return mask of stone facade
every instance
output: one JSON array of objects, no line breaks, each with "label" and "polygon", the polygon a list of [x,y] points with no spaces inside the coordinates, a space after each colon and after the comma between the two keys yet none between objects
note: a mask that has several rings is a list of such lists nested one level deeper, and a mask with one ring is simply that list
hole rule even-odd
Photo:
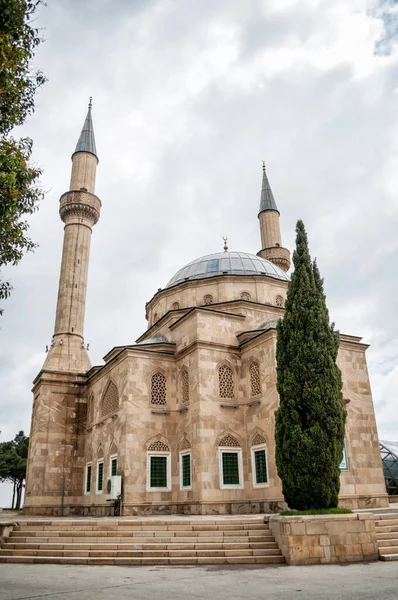
[{"label": "stone facade", "polygon": [[[104,357],[104,365],[91,368],[83,337],[84,313],[91,228],[99,218],[100,202],[94,194],[96,154],[79,150],[73,156],[72,186],[77,180],[80,187],[61,197],[61,215],[66,225],[54,339],[46,361],[35,381],[27,483],[24,510],[27,514],[110,514],[113,509],[106,488],[107,478],[116,472],[123,478],[123,514],[221,514],[275,512],[285,506],[275,465],[274,414],[279,402],[276,386],[276,321],[283,316],[288,280],[284,273],[263,260],[257,272],[233,269],[220,274],[191,277],[156,293],[145,308],[149,327],[134,345],[115,347]],[[348,416],[346,445],[348,466],[341,476],[341,504],[352,507],[385,506],[387,502],[365,354],[366,347],[358,337],[342,336],[338,362],[342,371]],[[290,254],[281,247],[278,212],[274,200],[270,211],[265,201],[260,215],[263,248],[270,248],[269,258],[277,265]],[[251,263],[250,255],[234,258],[244,264]],[[262,189],[270,191],[267,179]]]}]

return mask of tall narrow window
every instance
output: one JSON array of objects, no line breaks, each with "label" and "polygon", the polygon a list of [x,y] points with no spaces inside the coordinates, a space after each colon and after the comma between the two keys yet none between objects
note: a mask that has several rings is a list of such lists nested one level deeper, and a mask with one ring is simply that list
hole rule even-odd
[{"label": "tall narrow window", "polygon": [[191,451],[189,450],[180,452],[180,485],[181,489],[191,489]]},{"label": "tall narrow window", "polygon": [[268,474],[267,455],[266,444],[251,447],[252,470],[253,482],[253,487],[266,487],[268,484]]},{"label": "tall narrow window", "polygon": [[219,379],[219,392],[220,398],[224,398],[233,399],[234,397],[234,387],[233,374],[232,370],[229,366],[224,364],[220,366],[218,371]]},{"label": "tall narrow window", "polygon": [[171,491],[171,456],[169,448],[166,444],[159,440],[150,445],[148,449],[147,460],[147,491]]},{"label": "tall narrow window", "polygon": [[261,394],[261,390],[260,367],[258,361],[253,361],[250,365],[249,369],[250,373],[251,392],[251,396],[256,396]]},{"label": "tall narrow window", "polygon": [[166,405],[167,390],[166,389],[166,378],[160,371],[152,375],[151,382],[151,404],[156,405]]},{"label": "tall narrow window", "polygon": [[103,460],[97,462],[97,493],[102,493],[103,487],[103,481],[104,465]]},{"label": "tall narrow window", "polygon": [[88,494],[91,492],[91,488],[92,470],[92,465],[87,463],[86,468],[85,488],[85,493]]},{"label": "tall narrow window", "polygon": [[89,428],[92,424],[94,420],[94,397],[95,396],[91,395],[88,400],[87,415],[87,425]]},{"label": "tall narrow window", "polygon": [[110,457],[110,474],[111,476],[115,476],[117,475],[118,465],[118,461],[117,456],[114,455]]},{"label": "tall narrow window", "polygon": [[236,489],[243,488],[243,474],[242,451],[237,440],[229,434],[221,440],[219,448],[219,464],[220,486],[221,489]]}]

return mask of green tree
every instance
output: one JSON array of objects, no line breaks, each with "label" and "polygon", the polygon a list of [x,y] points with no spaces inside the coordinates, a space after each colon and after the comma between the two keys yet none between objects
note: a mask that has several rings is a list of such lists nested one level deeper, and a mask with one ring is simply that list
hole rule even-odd
[{"label": "green tree", "polygon": [[21,505],[22,492],[25,478],[26,478],[27,460],[29,441],[29,437],[25,436],[22,430],[15,436],[14,440],[0,443],[0,481],[7,481],[13,483],[13,496],[11,508],[14,508],[14,502],[16,509],[20,509]]},{"label": "green tree", "polygon": [[288,289],[284,317],[277,325],[277,385],[281,404],[276,412],[275,434],[276,442],[276,462],[284,496],[289,507],[294,510],[337,508],[340,485],[340,465],[343,453],[346,412],[343,407],[341,372],[336,363],[340,335],[334,329],[334,324],[330,324],[322,280],[316,262],[311,262],[306,231],[302,221],[298,221],[296,228],[296,248],[293,255],[294,271]]},{"label": "green tree", "polygon": [[[27,117],[34,112],[34,97],[37,89],[46,81],[41,71],[31,69],[35,50],[41,41],[33,24],[37,10],[43,0],[0,0],[0,269],[8,264],[17,265],[24,253],[34,248],[34,244],[27,235],[28,225],[24,218],[36,210],[43,194],[37,182],[42,171],[31,164],[32,140],[28,138],[15,139],[10,134],[14,127],[22,125]],[[0,300],[7,298],[12,290],[10,283],[2,279],[0,271]]]}]

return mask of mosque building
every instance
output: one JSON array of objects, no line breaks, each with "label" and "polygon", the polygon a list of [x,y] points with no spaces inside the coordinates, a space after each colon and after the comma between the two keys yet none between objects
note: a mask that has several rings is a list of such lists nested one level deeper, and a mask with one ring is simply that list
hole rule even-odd
[{"label": "mosque building", "polygon": [[[101,202],[94,192],[98,160],[90,106],[73,158],[69,190],[60,197],[60,216],[65,225],[62,259],[54,333],[43,367],[34,381],[32,419],[24,513],[35,515],[112,515],[116,488],[122,486],[122,515],[168,514],[221,514],[274,512],[285,506],[275,462],[274,414],[279,402],[276,384],[276,322],[284,315],[284,303],[289,283],[290,251],[282,246],[280,216],[264,167],[259,212],[261,247],[256,255],[225,250],[196,259],[183,267],[146,303],[147,330],[131,345],[114,347],[105,355],[103,366],[91,366],[84,337],[84,322],[91,233],[100,216]],[[341,335],[338,362],[343,378],[343,391],[347,412],[345,451],[341,467],[340,504],[351,508],[384,507],[388,504],[365,354],[367,347],[358,336]]]}]

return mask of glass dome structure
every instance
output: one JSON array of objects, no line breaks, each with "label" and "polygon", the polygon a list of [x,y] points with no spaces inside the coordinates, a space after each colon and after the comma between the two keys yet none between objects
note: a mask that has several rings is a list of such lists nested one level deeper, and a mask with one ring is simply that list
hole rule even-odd
[{"label": "glass dome structure", "polygon": [[386,488],[388,494],[396,496],[398,495],[398,442],[379,441],[380,448]]},{"label": "glass dome structure", "polygon": [[166,289],[185,281],[208,278],[225,274],[242,275],[264,275],[285,281],[289,281],[288,275],[281,269],[269,261],[248,253],[241,252],[225,251],[201,257],[191,262],[179,270],[168,283]]}]

